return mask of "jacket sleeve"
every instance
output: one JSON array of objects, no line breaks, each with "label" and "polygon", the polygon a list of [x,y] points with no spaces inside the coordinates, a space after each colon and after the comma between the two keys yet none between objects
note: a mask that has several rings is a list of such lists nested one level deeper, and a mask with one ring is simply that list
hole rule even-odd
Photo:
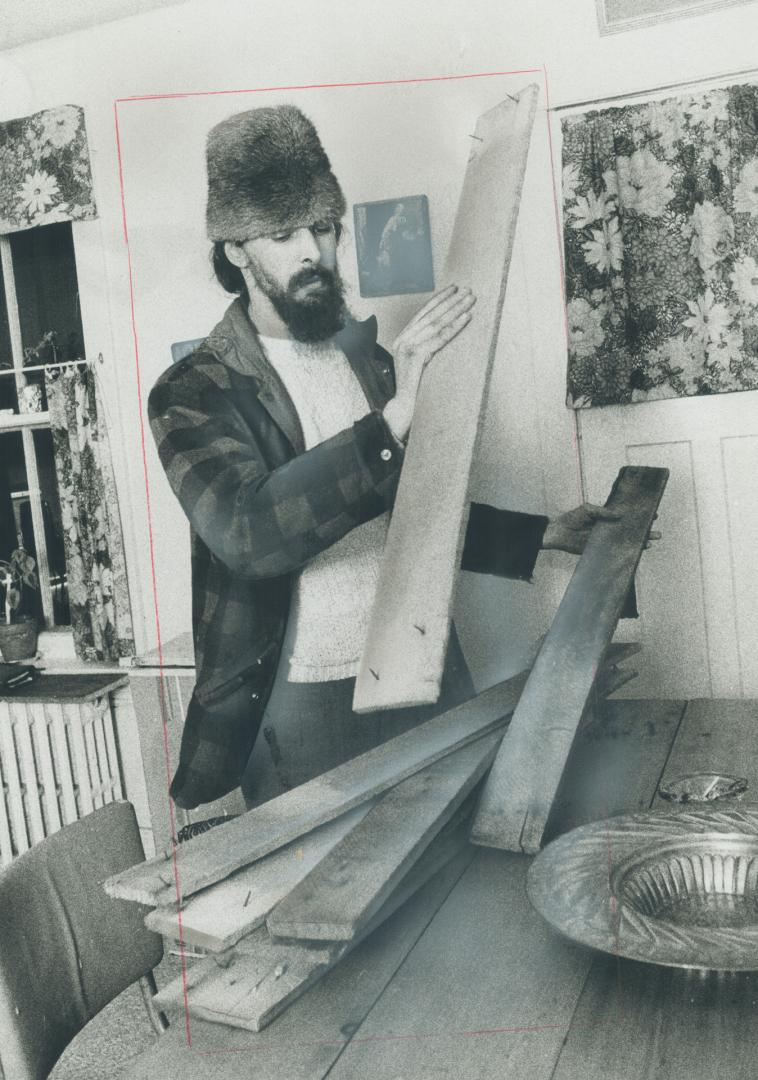
[{"label": "jacket sleeve", "polygon": [[472,503],[461,562],[461,569],[503,577],[530,581],[549,519],[545,516],[535,515],[500,509],[484,504]]},{"label": "jacket sleeve", "polygon": [[150,424],[168,480],[194,529],[212,553],[238,575],[249,579],[277,576],[293,571],[344,536],[349,530],[391,508],[402,462],[402,449],[398,447],[381,413],[373,411],[348,428],[276,469],[268,468],[258,444],[236,410],[229,394],[192,366],[170,369],[152,389],[147,406]]}]

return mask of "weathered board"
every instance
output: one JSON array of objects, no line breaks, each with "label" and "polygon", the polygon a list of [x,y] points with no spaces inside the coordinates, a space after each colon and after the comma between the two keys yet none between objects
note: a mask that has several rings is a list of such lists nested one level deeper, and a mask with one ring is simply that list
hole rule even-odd
[{"label": "weathered board", "polygon": [[[578,1043],[571,1080],[610,1080],[643,1075],[667,1080],[711,1076],[707,1071],[671,1071],[661,1059],[649,1064],[649,1073],[618,1065],[629,1038],[640,1038],[640,1032],[629,1033],[623,995],[618,991],[624,980],[616,958],[607,958],[607,968],[615,974],[614,1010],[601,1006],[602,998],[589,999],[578,1023],[575,1012],[587,972],[593,971],[593,953],[558,936],[529,904],[524,883],[530,860],[508,853],[481,849],[428,929],[329,1073],[329,1080],[399,1080],[437,1080],[441,1077],[494,1080],[549,1080],[566,1039]],[[613,701],[602,706],[594,730],[578,738],[571,754],[572,784],[566,786],[563,817],[570,827],[651,804],[685,702]],[[609,1045],[601,1069],[593,1066],[595,1042]],[[657,1034],[669,1025],[650,1015],[648,1032]],[[638,1066],[643,1056],[635,1045],[630,1055]],[[676,1028],[667,1032],[669,1045],[676,1041]],[[602,987],[608,994],[610,978]]]},{"label": "weathered board", "polygon": [[[711,773],[736,776],[747,780],[748,788],[741,801],[755,804],[758,800],[758,756],[755,751],[758,734],[758,707],[753,700],[701,699],[688,702],[682,721],[661,779],[662,787],[683,776],[701,773]],[[658,796],[654,805],[659,809],[669,804]],[[725,807],[732,803],[731,797],[720,801]]]},{"label": "weathered board", "polygon": [[224,951],[264,922],[269,913],[370,810],[373,802],[366,802],[359,807],[233,874],[229,878],[193,895],[179,911],[172,907],[160,907],[148,913],[144,921],[148,928],[191,946],[198,946],[214,952]]},{"label": "weathered board", "polygon": [[104,882],[109,895],[154,906],[176,903],[178,894],[186,898],[379,794],[460,747],[499,728],[513,712],[527,678],[523,672],[474,697],[468,701],[275,798],[177,848],[175,866],[172,857],[156,857]]},{"label": "weathered board", "polygon": [[354,711],[366,712],[380,708],[432,703],[438,699],[449,635],[452,600],[469,510],[469,480],[497,339],[538,92],[534,84],[480,116],[471,139],[471,151],[442,280],[471,288],[478,299],[471,325],[434,358],[422,379],[384,554],[377,593],[354,695]]},{"label": "weathered board", "polygon": [[470,807],[450,829],[443,831],[430,845],[400,885],[364,929],[359,939],[328,944],[321,948],[309,948],[301,943],[273,942],[263,927],[242,939],[230,953],[200,961],[188,971],[185,978],[179,977],[163,988],[154,999],[157,1007],[172,1009],[186,1006],[191,1016],[252,1031],[260,1031],[343,958],[361,940],[385,921],[448,862],[465,851],[467,860],[473,854],[466,841]]},{"label": "weathered board", "polygon": [[587,726],[577,735],[550,814],[543,840],[546,844],[557,836],[590,821],[604,820],[620,813],[647,810],[684,714],[685,702],[676,700],[652,701],[629,699],[601,703]]},{"label": "weathered board", "polygon": [[486,783],[472,832],[473,843],[531,853],[538,851],[568,755],[637,566],[668,477],[668,470],[627,466],[620,471],[606,506],[620,513],[617,521],[598,521],[594,527],[531,672],[524,691]]},{"label": "weathered board", "polygon": [[428,768],[415,774],[383,795],[370,811],[276,907],[266,920],[269,932],[273,937],[311,941],[347,941],[358,936],[404,876],[423,850],[471,792],[493,760],[501,737],[499,733],[484,738],[451,754]]},{"label": "weathered board", "polygon": [[185,1014],[183,997],[177,998],[173,1010],[180,1009],[179,1018],[160,1039],[154,1040],[142,1055],[128,1063],[125,1075],[131,1080],[249,1080],[323,1080],[350,1039],[425,930],[459,878],[471,854],[471,848],[462,856],[450,862],[375,933],[370,935],[317,984],[277,1018],[275,1025],[259,1034],[208,1022]]}]

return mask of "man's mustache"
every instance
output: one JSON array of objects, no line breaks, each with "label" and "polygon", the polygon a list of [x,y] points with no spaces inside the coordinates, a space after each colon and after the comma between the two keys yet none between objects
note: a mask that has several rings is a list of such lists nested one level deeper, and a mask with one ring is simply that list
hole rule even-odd
[{"label": "man's mustache", "polygon": [[324,267],[314,267],[303,269],[294,274],[290,280],[288,288],[288,292],[292,293],[301,286],[310,284],[316,281],[333,286],[336,280],[336,276],[334,272]]}]

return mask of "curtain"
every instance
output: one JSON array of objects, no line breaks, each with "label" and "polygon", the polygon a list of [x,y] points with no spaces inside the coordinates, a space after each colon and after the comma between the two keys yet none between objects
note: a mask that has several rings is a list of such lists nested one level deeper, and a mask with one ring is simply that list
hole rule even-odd
[{"label": "curtain", "polygon": [[563,202],[567,308],[569,336],[568,402],[573,408],[753,389],[758,388],[758,86],[744,85],[659,101],[587,113],[563,120]]},{"label": "curtain", "polygon": [[108,441],[94,375],[91,369],[70,367],[46,370],[46,387],[61,507],[72,628],[77,656],[85,660],[114,661],[135,652],[121,526]]},{"label": "curtain", "polygon": [[83,110],[77,106],[67,105],[0,124],[0,235],[57,222],[94,218],[96,215]]}]

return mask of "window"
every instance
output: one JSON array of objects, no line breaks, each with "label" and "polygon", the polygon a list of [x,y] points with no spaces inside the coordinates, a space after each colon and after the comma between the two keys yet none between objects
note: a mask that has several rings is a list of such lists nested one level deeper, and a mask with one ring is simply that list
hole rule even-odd
[{"label": "window", "polygon": [[35,596],[26,589],[23,610],[35,612],[46,629],[70,625],[62,521],[44,382],[45,366],[83,361],[84,351],[71,223],[57,223],[0,237],[0,343],[0,557],[5,557],[19,544],[37,559],[40,586]]}]

